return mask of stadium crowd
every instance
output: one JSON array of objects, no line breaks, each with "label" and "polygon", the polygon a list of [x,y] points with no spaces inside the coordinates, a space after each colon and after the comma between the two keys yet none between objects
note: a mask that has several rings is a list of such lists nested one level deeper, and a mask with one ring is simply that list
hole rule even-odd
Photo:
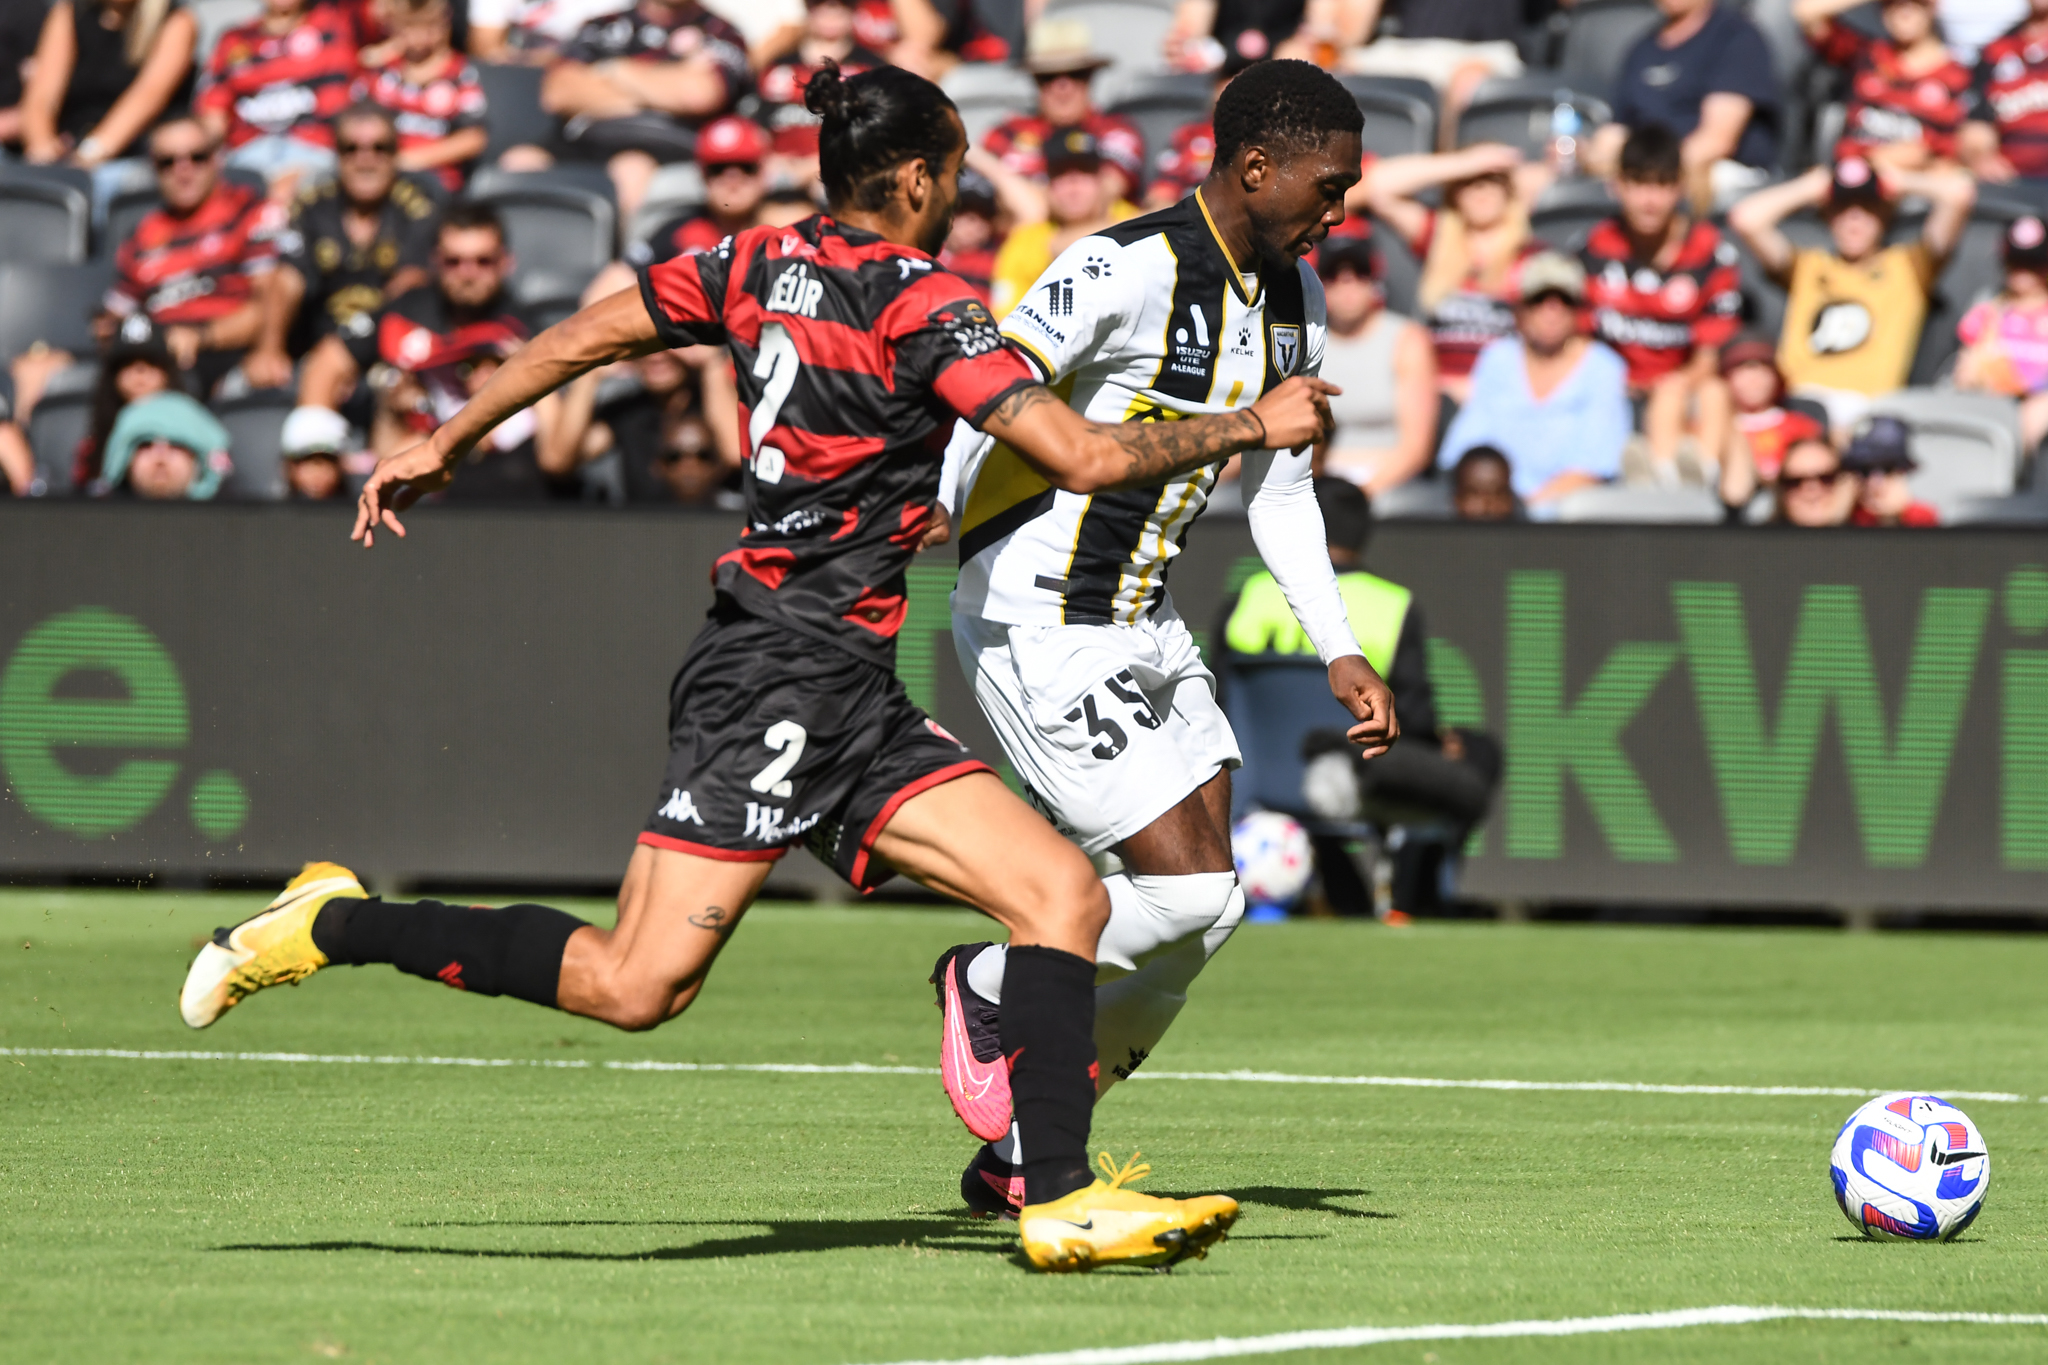
[{"label": "stadium crowd", "polygon": [[[2048,0],[1576,0],[758,0],[199,0],[0,0],[0,401],[0,487],[17,496],[343,499],[372,464],[447,418],[525,338],[586,300],[630,285],[633,266],[707,249],[748,224],[796,222],[820,206],[816,130],[802,87],[827,60],[850,72],[892,62],[939,79],[960,105],[974,143],[945,260],[1004,314],[1073,240],[1189,194],[1210,169],[1209,103],[1241,69],[1268,56],[1304,57],[1339,73],[1366,112],[1365,163],[1347,220],[1313,257],[1330,310],[1324,374],[1344,388],[1322,465],[1393,516],[1888,525],[2048,517],[2026,488],[2048,428]],[[729,361],[700,346],[590,375],[502,426],[446,498],[737,506],[741,452]]]}]

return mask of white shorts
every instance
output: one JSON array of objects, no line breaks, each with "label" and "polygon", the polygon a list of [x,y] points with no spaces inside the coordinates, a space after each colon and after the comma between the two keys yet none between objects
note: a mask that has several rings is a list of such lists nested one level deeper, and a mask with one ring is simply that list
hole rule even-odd
[{"label": "white shorts", "polygon": [[1007,756],[1042,813],[1092,857],[1102,853],[1148,826],[1223,770],[1239,767],[1242,759],[1232,731],[1215,698],[1215,683],[1183,621],[1170,613],[1128,625],[1013,626],[954,614],[954,639],[962,667]]}]

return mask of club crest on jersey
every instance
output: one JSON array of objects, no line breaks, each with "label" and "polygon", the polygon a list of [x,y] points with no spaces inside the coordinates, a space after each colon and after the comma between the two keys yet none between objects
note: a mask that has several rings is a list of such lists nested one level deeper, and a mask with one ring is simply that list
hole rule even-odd
[{"label": "club crest on jersey", "polygon": [[1293,374],[1301,358],[1301,326],[1293,324],[1278,324],[1271,327],[1271,357],[1274,368],[1283,377]]}]

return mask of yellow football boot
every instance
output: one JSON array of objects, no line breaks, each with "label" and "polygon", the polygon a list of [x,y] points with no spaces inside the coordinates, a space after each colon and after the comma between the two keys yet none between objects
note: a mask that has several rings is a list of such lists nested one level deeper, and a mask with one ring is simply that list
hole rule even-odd
[{"label": "yellow football boot", "polygon": [[311,926],[320,909],[334,897],[367,898],[367,893],[352,871],[331,862],[308,863],[264,911],[232,928],[217,928],[211,941],[202,948],[192,964],[179,999],[183,1021],[193,1029],[207,1027],[244,998],[265,987],[298,982],[329,962],[312,941]]},{"label": "yellow football boot", "polygon": [[1105,1151],[1097,1161],[1106,1178],[1049,1203],[1024,1207],[1018,1215],[1023,1248],[1034,1267],[1053,1272],[1087,1271],[1104,1264],[1167,1267],[1185,1258],[1203,1258],[1209,1247],[1223,1238],[1239,1213],[1237,1201],[1221,1195],[1176,1199],[1147,1196],[1122,1187],[1147,1175],[1150,1167],[1137,1163],[1137,1153],[1120,1170]]}]

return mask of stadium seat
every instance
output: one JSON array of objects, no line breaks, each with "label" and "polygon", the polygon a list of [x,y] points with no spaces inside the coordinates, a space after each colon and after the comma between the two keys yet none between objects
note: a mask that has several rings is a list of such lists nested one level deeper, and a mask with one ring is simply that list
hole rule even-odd
[{"label": "stadium seat", "polygon": [[[1092,0],[1062,7],[1060,18],[1085,23],[1091,32],[1093,50],[1115,61],[1096,75],[1093,86],[1095,99],[1103,107],[1116,103],[1144,77],[1165,71],[1163,45],[1173,17],[1171,10],[1153,4],[1123,0]],[[1025,108],[1035,107],[1035,93]]]},{"label": "stadium seat", "polygon": [[554,140],[555,120],[541,105],[542,67],[492,63],[476,63],[486,104],[486,123],[489,139],[482,162],[488,167],[508,148],[523,145],[547,146]]},{"label": "stadium seat", "polygon": [[1300,818],[1313,829],[1318,822],[1310,819],[1301,794],[1305,765],[1301,755],[1302,740],[1313,730],[1346,729],[1356,721],[1331,695],[1327,670],[1314,658],[1251,656],[1220,652],[1224,710],[1241,748],[1243,766],[1232,780],[1233,816],[1254,808],[1279,810]]},{"label": "stadium seat", "polygon": [[1207,120],[1210,114],[1212,81],[1208,76],[1184,73],[1164,73],[1146,76],[1133,83],[1109,112],[1127,118],[1138,127],[1145,143],[1148,175],[1160,155],[1171,146],[1173,136],[1183,125]]},{"label": "stadium seat", "polygon": [[[1094,2],[1094,0],[1048,0],[1043,12],[1048,15],[1061,14],[1069,10]],[[1178,7],[1179,0],[1125,0],[1126,3],[1159,9],[1171,16]]]},{"label": "stadium seat", "polygon": [[940,83],[957,107],[971,143],[978,145],[989,131],[1008,118],[1035,109],[1037,100],[1036,86],[1029,76],[1015,67],[991,63],[974,63],[956,66]]},{"label": "stadium seat", "polygon": [[1560,53],[1558,74],[1569,87],[1605,97],[1612,96],[1612,83],[1626,54],[1638,39],[1661,23],[1657,8],[1643,0],[1586,0],[1572,9]]},{"label": "stadium seat", "polygon": [[1606,182],[1594,179],[1580,178],[1553,183],[1543,194],[1531,214],[1532,232],[1543,242],[1559,250],[1575,252],[1583,245],[1586,235],[1596,223],[1615,214],[1618,207]]},{"label": "stadium seat", "polygon": [[220,36],[228,29],[256,20],[264,10],[262,0],[192,0],[191,6],[199,31],[194,54],[194,64],[203,71],[210,59]]},{"label": "stadium seat", "polygon": [[1381,287],[1386,299],[1386,306],[1393,312],[1411,317],[1419,317],[1417,296],[1421,270],[1420,263],[1404,239],[1388,225],[1376,219],[1368,219],[1372,227],[1372,240],[1382,262]]},{"label": "stadium seat", "polygon": [[627,241],[644,242],[653,231],[671,220],[702,209],[706,201],[706,189],[700,168],[693,163],[677,163],[661,167],[653,178],[646,197],[627,229]]},{"label": "stadium seat", "polygon": [[1434,521],[1450,519],[1453,515],[1450,479],[1441,476],[1433,478],[1417,477],[1374,496],[1371,501],[1371,513],[1377,521]]},{"label": "stadium seat", "polygon": [[1347,76],[1339,78],[1366,116],[1362,139],[1366,151],[1382,157],[1432,152],[1436,144],[1437,115],[1435,103],[1404,87],[1422,82],[1407,82],[1385,77]]},{"label": "stadium seat", "polygon": [[40,497],[69,497],[76,492],[71,483],[77,448],[89,430],[93,386],[97,379],[97,365],[91,361],[71,366],[53,376],[32,413],[27,432],[35,466],[29,495]]},{"label": "stadium seat", "polygon": [[1560,103],[1569,104],[1579,115],[1582,139],[1598,127],[1612,121],[1612,111],[1604,99],[1559,87],[1542,90],[1503,90],[1493,94],[1484,86],[1459,116],[1456,140],[1460,148],[1490,141],[1515,147],[1533,161],[1548,156],[1554,112]]},{"label": "stadium seat", "polygon": [[1974,303],[1997,292],[2004,285],[2003,242],[2007,224],[2020,213],[2011,204],[1997,201],[1979,204],[1937,283],[1908,382],[1919,387],[1935,384],[1945,375],[1961,345],[1956,330],[1963,316]]},{"label": "stadium seat", "polygon": [[92,206],[88,194],[53,180],[9,177],[0,179],[0,259],[21,262],[79,263],[86,259]]},{"label": "stadium seat", "polygon": [[1951,525],[2010,526],[2040,526],[2048,523],[2048,489],[2037,488],[2024,493],[2007,497],[1973,497],[1960,499],[1945,522]]},{"label": "stadium seat", "polygon": [[110,280],[110,268],[104,263],[61,264],[0,262],[0,360],[11,360],[38,341],[80,356],[94,353],[97,343],[90,329],[90,319],[100,308]]},{"label": "stadium seat", "polygon": [[1724,510],[1716,493],[1703,488],[1657,488],[1610,485],[1583,490],[1565,497],[1558,502],[1558,521],[1568,522],[1631,523],[1638,524],[1719,524],[1724,518]]},{"label": "stadium seat", "polygon": [[218,401],[213,408],[228,431],[233,469],[224,489],[226,497],[246,501],[281,501],[288,495],[282,456],[283,426],[297,399],[290,389],[257,390],[238,398]]},{"label": "stadium seat", "polygon": [[1908,479],[1914,494],[1949,518],[1968,499],[2007,497],[2016,489],[2022,462],[2016,403],[2000,396],[1911,387],[1873,400],[1871,415],[1890,415],[1904,420],[1912,428],[1912,452],[1920,467]]},{"label": "stadium seat", "polygon": [[503,218],[511,248],[517,260],[511,280],[514,295],[526,305],[576,298],[599,270],[615,258],[617,243],[617,212],[612,200],[590,190],[566,184],[553,171],[522,174],[499,172],[478,176],[471,189],[471,198],[495,205]]}]

